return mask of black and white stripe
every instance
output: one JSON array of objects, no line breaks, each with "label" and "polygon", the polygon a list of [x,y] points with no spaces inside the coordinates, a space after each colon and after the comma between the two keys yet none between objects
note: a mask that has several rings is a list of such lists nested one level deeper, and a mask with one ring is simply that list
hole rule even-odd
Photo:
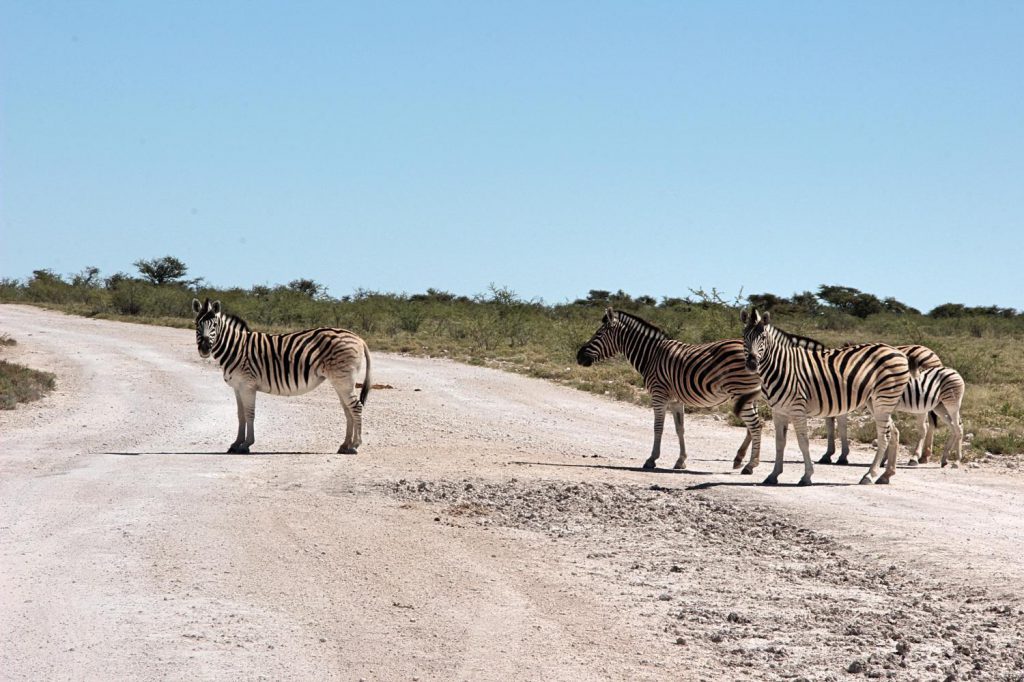
[{"label": "black and white stripe", "polygon": [[[831,457],[836,454],[836,438],[837,422],[839,425],[839,436],[842,447],[837,464],[849,464],[850,440],[847,429],[848,414],[838,417],[829,417],[825,419],[825,454],[818,460],[818,464],[831,464]],[[917,365],[919,370],[931,370],[942,367],[942,360],[936,352],[927,346],[919,344],[893,346],[905,355]],[[926,462],[932,453],[932,442],[935,438],[935,425],[939,415],[933,415],[931,420],[925,420],[925,427],[919,430],[919,434],[924,441],[924,448],[921,460]],[[918,452],[922,444],[920,440],[910,459],[910,465],[918,463]],[[825,344],[801,336],[801,343],[816,343],[820,349],[825,349]],[[900,407],[896,412],[913,412]]]},{"label": "black and white stripe", "polygon": [[804,460],[805,472],[799,484],[810,485],[813,472],[808,443],[807,418],[813,416],[837,416],[865,406],[869,407],[876,423],[878,448],[874,462],[860,483],[871,483],[877,474],[879,464],[888,451],[890,456],[886,470],[875,482],[887,484],[895,472],[895,449],[898,442],[898,432],[891,418],[915,365],[899,350],[884,344],[863,344],[846,348],[821,350],[800,345],[799,339],[771,325],[768,312],[763,317],[755,308],[749,316],[745,311],[740,315],[744,325],[743,336],[748,368],[757,371],[762,381],[762,394],[772,409],[776,435],[776,461],[772,474],[765,480],[765,484],[776,484],[782,471],[787,425],[792,422]]},{"label": "black and white stripe", "polygon": [[963,431],[960,411],[965,390],[965,382],[957,370],[947,367],[939,367],[926,370],[908,382],[896,411],[914,413],[918,418],[918,440],[912,452],[910,465],[928,461],[931,448],[931,437],[934,432],[934,424],[930,424],[929,416],[941,418],[950,427],[950,435],[943,450],[941,466],[946,466],[951,454],[955,453],[954,466],[961,460]]},{"label": "black and white stripe", "polygon": [[[213,356],[222,367],[224,380],[235,390],[239,432],[227,452],[247,453],[255,440],[254,427],[256,392],[288,396],[304,394],[329,379],[338,394],[346,417],[346,438],[337,452],[353,454],[361,443],[362,411],[370,389],[370,357],[367,345],[360,337],[344,329],[320,328],[285,334],[270,334],[252,331],[241,318],[223,312],[219,301],[201,303],[195,298],[192,304],[195,315],[197,347],[202,357]],[[365,373],[361,393],[355,394],[357,372],[361,361],[365,361]]]},{"label": "black and white stripe", "polygon": [[734,411],[743,421],[747,429],[747,434],[734,459],[733,468],[741,467],[748,445],[752,444],[750,460],[742,472],[749,475],[759,463],[761,424],[754,401],[758,395],[760,382],[757,374],[745,368],[743,344],[741,340],[726,340],[700,344],[686,344],[670,338],[658,327],[634,315],[608,308],[597,331],[577,353],[578,364],[586,366],[622,353],[643,377],[645,387],[649,391],[654,412],[654,441],[651,453],[643,468],[653,469],[660,453],[660,446],[666,409],[672,411],[680,446],[680,455],[673,468],[685,469],[687,455],[684,438],[684,407],[711,407],[734,399]]}]

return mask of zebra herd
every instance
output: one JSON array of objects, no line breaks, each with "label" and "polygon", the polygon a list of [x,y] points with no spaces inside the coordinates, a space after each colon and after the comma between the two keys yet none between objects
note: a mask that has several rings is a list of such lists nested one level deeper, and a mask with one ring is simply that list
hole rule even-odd
[{"label": "zebra herd", "polygon": [[[866,406],[876,424],[878,448],[871,466],[860,483],[888,483],[895,472],[899,432],[890,415],[896,410],[918,414],[922,435],[911,461],[915,464],[929,457],[936,416],[942,418],[952,429],[941,460],[944,467],[952,453],[960,460],[962,436],[960,412],[965,382],[954,369],[943,367],[936,353],[922,346],[895,347],[877,342],[830,349],[818,341],[790,334],[772,325],[769,313],[742,312],[743,339],[690,345],[671,339],[655,326],[631,314],[608,308],[596,333],[578,352],[577,361],[583,366],[622,354],[642,376],[654,409],[654,446],[643,468],[653,468],[659,455],[665,411],[672,410],[680,443],[680,456],[674,468],[686,468],[683,417],[685,407],[707,407],[734,400],[733,412],[743,420],[748,433],[732,465],[739,469],[748,443],[753,443],[751,458],[742,471],[749,475],[758,464],[762,429],[754,401],[761,396],[772,409],[776,446],[775,466],[763,483],[775,485],[781,472],[788,425],[792,423],[804,461],[804,473],[799,485],[811,485],[813,469],[809,451],[807,424],[808,417],[839,418],[843,450],[839,462],[846,463],[849,447],[846,435],[846,414]],[[829,464],[834,450],[834,426],[829,425],[830,450],[818,461]],[[933,415],[929,429],[923,429],[927,415]],[[878,468],[884,462],[886,471],[878,476]]]},{"label": "zebra herd", "polygon": [[[732,464],[748,475],[759,465],[762,427],[756,403],[760,396],[772,409],[776,448],[775,465],[765,484],[776,484],[783,469],[783,455],[789,423],[793,425],[804,461],[804,473],[799,485],[810,485],[813,471],[808,442],[808,417],[827,417],[829,448],[818,463],[830,463],[835,450],[833,419],[838,419],[842,450],[838,463],[847,463],[846,415],[865,406],[876,424],[877,452],[861,483],[888,483],[895,472],[899,432],[891,416],[895,410],[917,414],[921,435],[910,462],[927,461],[938,417],[949,425],[951,432],[942,456],[942,465],[960,459],[962,435],[960,412],[965,382],[955,370],[943,366],[936,353],[922,346],[891,346],[877,342],[828,348],[816,340],[787,333],[771,324],[770,314],[742,313],[743,338],[689,345],[672,339],[659,328],[637,316],[608,308],[595,334],[578,351],[577,362],[584,366],[622,354],[642,376],[654,413],[654,442],[644,469],[654,469],[659,456],[666,412],[672,414],[681,450],[673,468],[686,469],[685,407],[711,407],[730,401],[747,431]],[[338,453],[355,453],[361,442],[362,411],[371,387],[370,353],[364,340],[344,329],[320,328],[285,334],[253,332],[241,318],[223,311],[219,302],[193,300],[197,346],[202,358],[213,356],[221,366],[225,382],[235,391],[239,432],[227,452],[247,453],[255,440],[254,427],[256,392],[278,395],[302,395],[329,379],[339,396],[346,418],[346,435]],[[357,372],[361,363],[365,367],[361,391],[356,395]],[[749,446],[750,460],[742,465]]]}]

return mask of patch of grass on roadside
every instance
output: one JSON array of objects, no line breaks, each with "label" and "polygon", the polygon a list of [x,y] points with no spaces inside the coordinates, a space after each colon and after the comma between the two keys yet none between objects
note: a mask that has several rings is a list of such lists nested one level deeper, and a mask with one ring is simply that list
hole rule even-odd
[{"label": "patch of grass on roadside", "polygon": [[14,409],[19,402],[27,402],[40,399],[47,393],[55,388],[55,377],[52,373],[38,371],[0,359],[0,409]]}]

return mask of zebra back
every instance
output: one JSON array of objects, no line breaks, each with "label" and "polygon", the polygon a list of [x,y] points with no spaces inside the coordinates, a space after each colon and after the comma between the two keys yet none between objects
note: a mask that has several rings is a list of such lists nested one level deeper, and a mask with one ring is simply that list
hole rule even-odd
[{"label": "zebra back", "polygon": [[[258,390],[277,395],[293,395],[305,392],[319,385],[325,378],[350,372],[364,356],[369,363],[369,355],[364,340],[348,330],[333,328],[318,328],[282,334],[274,334],[252,331],[244,320],[236,315],[221,312],[217,315],[220,330],[212,350],[212,355],[222,367],[226,377],[241,373],[248,377]],[[365,402],[368,387],[364,385],[360,402]]]},{"label": "zebra back", "polygon": [[670,338],[660,328],[637,316],[627,313],[608,309],[600,327],[589,342],[579,350],[578,359],[583,365],[622,353],[643,377],[645,386],[650,392],[663,391],[670,398],[691,406],[711,406],[719,404],[732,397],[747,396],[759,392],[760,380],[756,373],[745,369],[742,340],[733,339],[697,344],[688,344]]},{"label": "zebra back", "polygon": [[879,409],[891,411],[898,403],[909,377],[910,363],[906,355],[887,344],[865,344],[833,349],[823,349],[821,344],[800,343],[803,338],[791,335],[771,325],[768,318],[762,318],[755,313],[756,317],[745,318],[744,341],[748,357],[757,362],[757,368],[762,380],[762,393],[773,407],[792,407],[804,411],[810,416],[838,416],[871,402]]},{"label": "zebra back", "polygon": [[924,371],[909,381],[901,397],[898,410],[919,414],[932,411],[939,405],[955,405],[959,408],[965,389],[965,383],[960,374],[954,369],[946,367],[934,367]]},{"label": "zebra back", "polygon": [[943,367],[944,365],[938,354],[926,346],[917,344],[907,344],[894,346],[916,363],[921,371]]}]

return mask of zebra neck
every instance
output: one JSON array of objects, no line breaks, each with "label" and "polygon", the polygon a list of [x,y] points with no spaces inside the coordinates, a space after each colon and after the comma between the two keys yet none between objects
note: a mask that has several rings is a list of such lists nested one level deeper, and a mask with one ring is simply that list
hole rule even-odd
[{"label": "zebra neck", "polygon": [[652,365],[656,347],[666,336],[659,334],[653,334],[646,330],[637,330],[630,333],[621,333],[619,339],[622,351],[633,367],[645,377],[648,370]]},{"label": "zebra neck", "polygon": [[226,365],[234,361],[237,354],[237,349],[241,347],[250,335],[255,334],[231,318],[219,317],[219,330],[216,343],[213,348],[213,355],[222,365]]},{"label": "zebra neck", "polygon": [[759,370],[772,372],[788,362],[800,352],[808,349],[794,344],[786,333],[769,326],[764,331],[767,342],[765,352],[759,363]]}]

